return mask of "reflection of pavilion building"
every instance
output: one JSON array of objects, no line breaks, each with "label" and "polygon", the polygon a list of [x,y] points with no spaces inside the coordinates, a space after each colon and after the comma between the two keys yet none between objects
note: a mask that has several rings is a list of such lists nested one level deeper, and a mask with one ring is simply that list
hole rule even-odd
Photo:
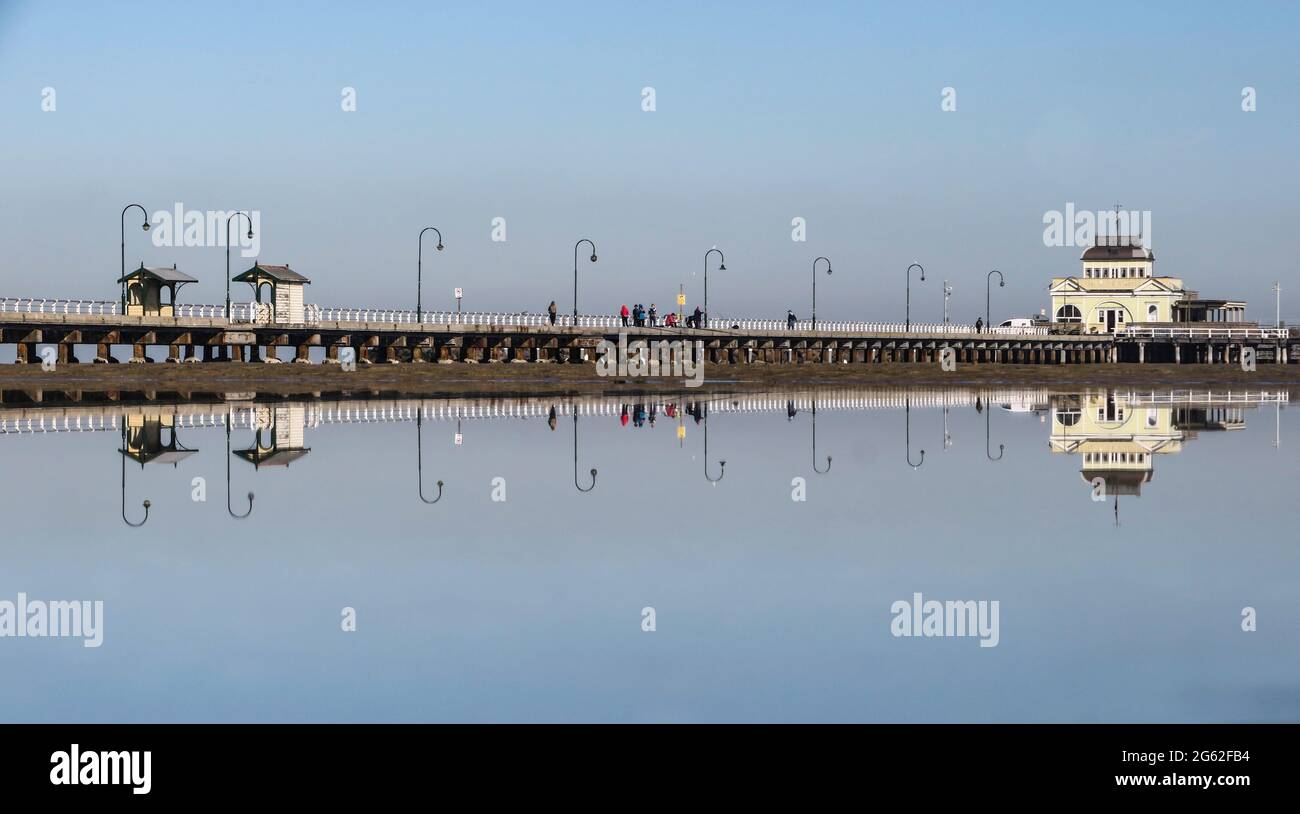
[{"label": "reflection of pavilion building", "polygon": [[287,466],[310,452],[304,443],[306,416],[305,406],[300,405],[254,408],[255,441],[253,446],[242,450],[236,450],[233,454],[253,464],[257,468],[264,466]]},{"label": "reflection of pavilion building", "polygon": [[175,414],[132,414],[124,417],[122,454],[143,465],[149,463],[170,464],[174,466],[198,451],[183,446],[178,440],[175,429]]},{"label": "reflection of pavilion building", "polygon": [[1185,435],[1174,420],[1173,411],[1167,407],[1134,405],[1113,393],[1085,395],[1070,405],[1058,404],[1053,407],[1050,445],[1053,452],[1081,455],[1081,479],[1092,487],[1099,478],[1104,485],[1104,496],[1140,495],[1142,485],[1152,481],[1154,455],[1180,452]]},{"label": "reflection of pavilion building", "polygon": [[1140,495],[1142,486],[1152,481],[1155,455],[1181,453],[1184,442],[1195,438],[1198,432],[1239,429],[1245,426],[1243,407],[1236,405],[1158,403],[1132,394],[1111,393],[1086,394],[1075,400],[1058,402],[1053,406],[1050,445],[1053,452],[1080,455],[1081,461],[1080,478],[1091,487],[1104,484],[1103,496]]}]

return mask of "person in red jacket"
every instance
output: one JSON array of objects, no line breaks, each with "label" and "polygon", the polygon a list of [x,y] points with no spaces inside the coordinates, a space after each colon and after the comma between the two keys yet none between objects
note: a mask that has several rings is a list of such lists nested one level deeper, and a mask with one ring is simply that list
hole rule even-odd
[{"label": "person in red jacket", "polygon": [[621,308],[620,314],[621,318],[622,326],[626,327],[628,324],[629,315],[630,313],[627,305],[625,303]]}]

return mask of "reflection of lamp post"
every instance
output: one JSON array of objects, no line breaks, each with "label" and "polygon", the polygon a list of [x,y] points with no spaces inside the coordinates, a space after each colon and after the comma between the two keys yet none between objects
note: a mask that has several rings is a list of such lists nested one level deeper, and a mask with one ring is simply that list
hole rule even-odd
[{"label": "reflection of lamp post", "polygon": [[438,480],[436,484],[438,488],[438,496],[432,500],[425,497],[423,493],[422,478],[422,405],[417,407],[417,483],[418,493],[420,500],[427,504],[431,505],[438,502],[441,498],[444,484],[443,480]]},{"label": "reflection of lamp post", "polygon": [[816,329],[816,271],[818,261],[823,260],[827,261],[827,267],[826,272],[828,276],[832,274],[831,262],[825,257],[817,257],[813,262],[812,291],[812,324],[811,328],[815,333]]},{"label": "reflection of lamp post", "polygon": [[920,269],[920,280],[925,281],[924,268],[918,263],[913,263],[908,268],[906,274],[907,281],[906,290],[906,323],[905,330],[910,332],[910,273],[913,268]]},{"label": "reflection of lamp post", "polygon": [[719,271],[726,270],[724,253],[715,247],[707,251],[704,257],[704,326],[696,325],[697,328],[703,327],[707,328],[709,316],[707,275],[708,276],[708,256],[716,251],[720,257]]},{"label": "reflection of lamp post", "polygon": [[231,470],[230,461],[232,454],[230,449],[231,427],[233,416],[232,411],[228,408],[226,419],[226,469],[227,503],[228,512],[233,518],[240,519],[248,517],[253,509],[254,494],[251,490],[247,494],[249,503],[248,508],[243,514],[234,513],[231,503]]},{"label": "reflection of lamp post", "polygon": [[426,227],[419,233],[417,259],[417,323],[422,322],[422,242],[423,234],[431,230],[438,234],[438,242],[435,248],[441,252],[444,248],[440,231],[434,227]]},{"label": "reflection of lamp post", "polygon": [[[226,241],[226,288],[225,315],[228,322],[231,318],[231,309],[230,286],[231,279],[230,268],[230,225],[232,220],[236,217],[242,215],[249,223],[249,230],[247,234],[249,240],[253,239],[253,227],[251,219],[247,214],[241,211],[236,211],[227,218]],[[260,302],[260,293],[258,298]]]},{"label": "reflection of lamp post", "polygon": [[992,461],[997,461],[1002,459],[1004,449],[1004,445],[999,443],[999,455],[995,458],[991,455],[990,448],[990,418],[992,411],[992,404],[986,406],[985,416],[986,414],[986,456]]},{"label": "reflection of lamp post", "polygon": [[923,464],[925,453],[924,449],[920,449],[920,461],[914,464],[910,460],[910,396],[905,396],[905,438],[907,453],[906,461],[915,470]]},{"label": "reflection of lamp post", "polygon": [[[126,456],[124,453],[121,460],[122,464],[121,475],[121,508],[122,518],[125,524],[132,527],[139,527],[144,525],[148,519],[151,502],[147,499],[142,502],[144,510],[144,515],[141,521],[134,523],[127,519],[125,508],[125,466]],[[123,448],[126,449],[126,431],[124,422],[123,433]]]},{"label": "reflection of lamp post", "polygon": [[720,460],[720,473],[717,479],[712,478],[709,473],[708,439],[709,419],[707,413],[704,422],[704,456],[705,460],[704,472],[707,480],[715,484],[723,479],[725,475],[725,460]]},{"label": "reflection of lamp post", "polygon": [[571,404],[574,432],[573,436],[574,440],[574,486],[581,492],[588,492],[592,490],[596,484],[597,468],[590,469],[591,484],[585,488],[580,485],[578,479],[578,418],[576,405]]},{"label": "reflection of lamp post", "polygon": [[129,204],[122,211],[120,220],[121,234],[121,300],[122,316],[126,315],[125,248],[125,232],[124,221],[126,211],[132,208],[139,208],[144,216],[144,221],[142,224],[142,230],[148,232],[150,228],[147,211],[140,204]]},{"label": "reflection of lamp post", "polygon": [[574,303],[573,308],[574,328],[578,323],[578,308],[577,303],[578,281],[578,247],[585,242],[592,246],[592,253],[590,257],[590,262],[595,263],[597,260],[596,248],[593,242],[589,239],[582,239],[575,243],[574,254]]},{"label": "reflection of lamp post", "polygon": [[832,458],[829,454],[826,456],[827,464],[827,470],[822,470],[818,469],[816,448],[816,400],[814,396],[811,409],[812,421],[812,445],[813,467],[814,472],[822,474],[830,471]]},{"label": "reflection of lamp post", "polygon": [[992,328],[990,303],[991,281],[992,274],[997,274],[1000,279],[1000,287],[1005,287],[1005,280],[1002,274],[999,270],[994,269],[990,271],[986,278],[986,331]]}]

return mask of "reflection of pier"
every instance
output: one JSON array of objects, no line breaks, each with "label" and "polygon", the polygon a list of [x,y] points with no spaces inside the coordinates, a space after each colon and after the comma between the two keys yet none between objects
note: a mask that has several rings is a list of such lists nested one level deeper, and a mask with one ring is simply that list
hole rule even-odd
[{"label": "reflection of pier", "polygon": [[[625,405],[633,402],[659,405],[688,402],[707,404],[710,410],[722,413],[786,412],[790,409],[811,411],[815,402],[818,411],[956,407],[974,405],[978,398],[989,404],[1026,405],[1045,410],[1049,400],[1048,390],[1033,388],[876,388],[811,390],[761,394],[671,394],[648,396],[612,396],[560,401],[553,397],[517,398],[483,397],[443,398],[350,398],[333,401],[293,401],[303,409],[303,425],[310,429],[326,424],[414,421],[418,413],[423,420],[472,420],[549,417],[553,408],[558,416],[618,416]],[[257,429],[258,418],[249,411],[272,406],[279,402],[225,402],[215,396],[209,402],[81,404],[58,398],[58,393],[23,394],[39,397],[24,404],[15,404],[14,391],[6,391],[4,403],[0,403],[0,434],[117,430],[123,416],[167,413],[179,428],[225,427],[227,412],[233,412],[233,429]]]}]

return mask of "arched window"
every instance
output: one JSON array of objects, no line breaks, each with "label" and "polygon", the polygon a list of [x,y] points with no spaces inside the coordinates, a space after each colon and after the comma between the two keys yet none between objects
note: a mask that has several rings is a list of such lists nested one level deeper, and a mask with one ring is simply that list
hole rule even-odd
[{"label": "arched window", "polygon": [[1081,411],[1077,409],[1058,409],[1055,414],[1056,421],[1063,426],[1070,427],[1077,424],[1081,416]]},{"label": "arched window", "polygon": [[1082,315],[1080,309],[1074,305],[1066,304],[1057,310],[1056,315],[1056,321],[1066,323],[1078,323],[1082,322]]}]

